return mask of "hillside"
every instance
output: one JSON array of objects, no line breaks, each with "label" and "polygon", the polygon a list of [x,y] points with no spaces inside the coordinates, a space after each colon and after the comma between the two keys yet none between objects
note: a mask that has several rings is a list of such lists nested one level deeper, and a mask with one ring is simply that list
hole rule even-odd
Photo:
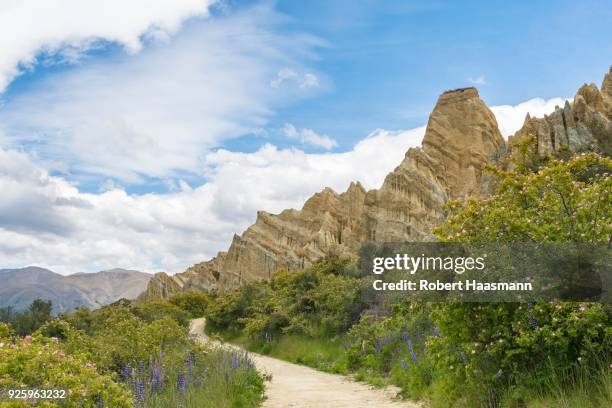
[{"label": "hillside", "polygon": [[3,283],[0,287],[0,307],[11,306],[18,310],[26,308],[35,299],[52,300],[54,313],[69,312],[78,307],[96,308],[113,302],[122,298],[132,299],[137,297],[146,287],[152,275],[145,273],[131,270],[115,269],[93,273],[81,273],[64,276],[43,268],[31,266],[19,269],[0,269],[0,277]]}]

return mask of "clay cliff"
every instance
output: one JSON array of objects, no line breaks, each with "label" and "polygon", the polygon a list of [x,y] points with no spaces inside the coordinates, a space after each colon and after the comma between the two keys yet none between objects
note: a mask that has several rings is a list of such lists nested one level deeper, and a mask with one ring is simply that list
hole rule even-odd
[{"label": "clay cliff", "polygon": [[[277,269],[298,270],[327,255],[354,256],[362,244],[369,242],[423,241],[432,239],[432,228],[443,219],[443,205],[450,199],[462,199],[472,195],[487,194],[487,179],[482,177],[484,166],[506,154],[507,146],[499,131],[495,117],[479,96],[476,88],[464,88],[443,92],[430,116],[421,148],[410,148],[401,163],[385,179],[380,189],[367,191],[358,183],[352,183],[345,192],[339,194],[328,187],[311,197],[300,210],[288,209],[276,215],[260,211],[254,224],[241,235],[235,235],[227,252],[221,252],[212,260],[194,265],[182,273],[171,276],[161,273],[154,276],[142,298],[165,297],[182,290],[223,290],[235,287],[245,282],[269,278]],[[609,152],[612,105],[612,72],[605,77],[601,92],[593,84],[583,86],[572,103],[541,119],[527,117],[524,126],[510,140],[510,145],[528,135],[536,135],[540,154],[550,154],[565,146],[574,150],[586,148]]]},{"label": "clay cliff", "polygon": [[529,135],[536,136],[538,153],[542,155],[550,155],[565,147],[573,151],[593,150],[606,155],[612,154],[612,67],[605,76],[600,90],[594,83],[583,85],[576,94],[571,104],[568,100],[562,108],[557,106],[554,112],[542,118],[531,118],[528,114],[521,129],[513,136],[508,139],[511,144]]}]

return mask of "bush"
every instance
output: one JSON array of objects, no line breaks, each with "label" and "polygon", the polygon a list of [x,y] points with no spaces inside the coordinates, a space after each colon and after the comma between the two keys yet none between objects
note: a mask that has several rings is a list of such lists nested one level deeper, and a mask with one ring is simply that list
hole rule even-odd
[{"label": "bush", "polygon": [[[0,342],[0,389],[32,388],[41,389],[59,389],[67,391],[65,402],[67,406],[96,406],[99,399],[110,406],[117,407],[131,407],[133,403],[130,393],[124,386],[114,381],[111,375],[99,374],[94,364],[88,360],[85,354],[75,353],[70,354],[66,353],[61,342],[57,339],[49,339],[39,335],[16,338],[8,343]],[[23,406],[21,401],[2,406]],[[47,405],[43,402],[41,406],[54,406],[50,401]]]},{"label": "bush", "polygon": [[190,291],[176,294],[169,299],[169,302],[175,305],[184,311],[189,313],[190,317],[195,318],[201,317],[205,315],[208,306],[211,300],[211,295],[204,292],[199,292]]}]

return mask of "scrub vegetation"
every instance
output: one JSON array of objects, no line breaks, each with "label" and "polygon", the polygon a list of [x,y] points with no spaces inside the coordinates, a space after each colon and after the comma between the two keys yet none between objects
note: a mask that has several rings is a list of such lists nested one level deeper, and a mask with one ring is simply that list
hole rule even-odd
[{"label": "scrub vegetation", "polygon": [[[206,310],[210,332],[255,351],[327,371],[349,374],[376,385],[397,384],[405,398],[425,400],[433,407],[603,407],[612,405],[612,325],[609,305],[595,302],[475,303],[446,302],[426,303],[407,300],[389,305],[364,303],[361,293],[368,271],[361,271],[354,262],[330,257],[300,272],[279,271],[269,282],[253,283],[215,297]],[[497,180],[497,192],[490,197],[450,203],[448,218],[436,231],[439,239],[446,242],[609,242],[612,235],[611,175],[612,161],[593,153],[544,159],[530,153],[530,140],[519,146],[508,171],[490,168]]]}]

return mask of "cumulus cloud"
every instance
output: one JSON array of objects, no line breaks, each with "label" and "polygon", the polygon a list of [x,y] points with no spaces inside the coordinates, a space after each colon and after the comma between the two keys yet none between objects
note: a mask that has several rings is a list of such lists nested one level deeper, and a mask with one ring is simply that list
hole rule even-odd
[{"label": "cumulus cloud", "polygon": [[[352,180],[360,180],[368,189],[380,186],[386,174],[402,160],[405,150],[420,144],[424,128],[400,132],[376,131],[358,143],[348,152],[328,154],[308,154],[296,149],[279,149],[267,143],[254,153],[239,153],[222,150],[207,154],[205,159],[207,183],[194,188],[178,181],[178,191],[166,194],[131,195],[109,183],[106,191],[95,194],[79,192],[76,186],[62,178],[51,176],[22,153],[0,149],[0,188],[4,196],[0,202],[0,266],[17,267],[34,264],[64,273],[99,270],[114,267],[132,268],[151,272],[161,270],[180,272],[190,265],[209,258],[228,246],[234,233],[239,233],[252,223],[258,210],[278,212],[285,208],[300,208],[309,196],[327,186],[343,192]],[[368,169],[361,163],[369,163]]]},{"label": "cumulus cloud", "polygon": [[282,131],[287,138],[294,140],[299,140],[303,144],[322,148],[328,150],[337,146],[337,142],[328,136],[319,134],[312,129],[304,128],[299,130],[293,125],[287,122],[282,129]]},{"label": "cumulus cloud", "polygon": [[490,107],[496,117],[500,131],[505,138],[512,135],[522,127],[525,118],[528,112],[533,117],[542,117],[546,114],[553,112],[556,106],[563,107],[566,100],[571,102],[572,98],[554,98],[547,100],[540,98],[534,98],[516,105],[503,105]]},{"label": "cumulus cloud", "polygon": [[[0,112],[0,134],[4,134],[4,145],[21,146],[26,144],[39,156],[51,161],[64,163],[74,174],[85,174],[137,183],[149,177],[170,178],[183,173],[200,173],[202,155],[228,138],[240,136],[265,125],[274,108],[289,98],[300,98],[300,94],[287,95],[270,88],[269,82],[285,65],[302,66],[306,57],[319,43],[316,38],[300,34],[278,34],[285,19],[266,3],[212,19],[191,21],[167,43],[150,45],[134,56],[120,55],[84,64],[36,81],[6,101]],[[161,20],[159,27],[172,26],[169,21]],[[313,83],[313,79],[300,76],[298,80]],[[152,8],[166,10],[154,2]],[[126,34],[122,39],[128,44],[130,37]]]},{"label": "cumulus cloud", "polygon": [[41,59],[47,59],[51,56],[58,56],[60,61],[71,62],[79,60],[83,52],[94,47],[102,40],[121,44],[130,54],[140,51],[146,39],[166,39],[178,30],[185,19],[196,16],[206,16],[211,5],[216,0],[106,0],[102,1],[94,0],[24,0],[0,2],[0,93],[4,90],[10,82],[24,70],[31,68]]},{"label": "cumulus cloud", "polygon": [[270,81],[270,86],[275,89],[279,88],[285,83],[291,83],[296,84],[299,88],[304,89],[311,88],[315,88],[319,86],[319,79],[315,74],[311,73],[299,74],[295,71],[286,67],[279,70],[275,77]]},{"label": "cumulus cloud", "polygon": [[480,76],[473,78],[472,77],[468,78],[467,77],[467,81],[473,84],[478,85],[487,85],[488,83],[484,75],[480,75]]}]

